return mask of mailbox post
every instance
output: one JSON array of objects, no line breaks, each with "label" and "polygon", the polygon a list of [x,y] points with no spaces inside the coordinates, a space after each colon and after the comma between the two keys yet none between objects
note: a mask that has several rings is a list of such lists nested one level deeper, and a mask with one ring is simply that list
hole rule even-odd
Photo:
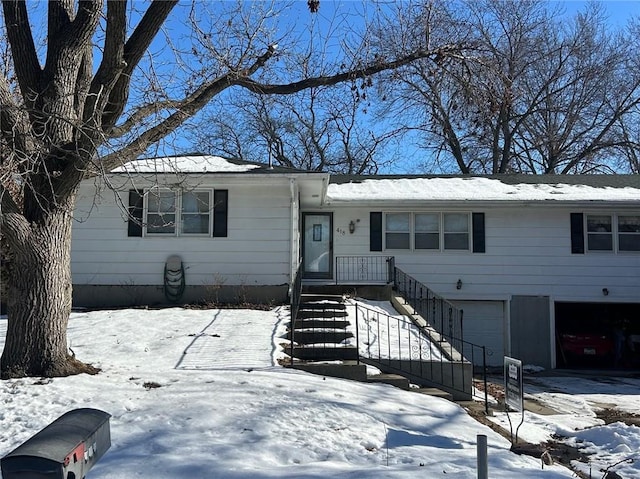
[{"label": "mailbox post", "polygon": [[83,479],[94,464],[101,458],[111,445],[109,422],[110,414],[99,410],[84,408],[67,412],[0,460],[0,465],[3,479]]}]

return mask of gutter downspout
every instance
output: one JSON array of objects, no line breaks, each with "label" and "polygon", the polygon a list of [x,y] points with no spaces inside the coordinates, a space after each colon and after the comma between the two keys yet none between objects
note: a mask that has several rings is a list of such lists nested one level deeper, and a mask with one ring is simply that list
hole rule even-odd
[{"label": "gutter downspout", "polygon": [[290,297],[292,292],[291,290],[295,276],[296,271],[298,267],[299,257],[299,205],[299,201],[297,193],[298,188],[296,179],[292,177],[289,181],[290,183],[290,268],[289,291]]},{"label": "gutter downspout", "polygon": [[321,207],[326,205],[327,193],[330,180],[330,175],[326,174],[324,178],[322,180],[322,189],[320,203]]}]

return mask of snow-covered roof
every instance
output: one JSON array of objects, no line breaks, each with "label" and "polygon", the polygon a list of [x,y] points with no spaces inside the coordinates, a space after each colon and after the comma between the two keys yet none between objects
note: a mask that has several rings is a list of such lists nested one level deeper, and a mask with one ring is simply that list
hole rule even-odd
[{"label": "snow-covered roof", "polygon": [[208,155],[195,154],[191,155],[140,159],[131,161],[122,166],[112,170],[112,173],[142,173],[173,174],[178,173],[182,174],[227,173],[262,173],[293,172],[297,170],[264,164],[235,159],[231,159]]},{"label": "snow-covered roof", "polygon": [[423,177],[334,177],[327,191],[327,203],[369,201],[507,201],[518,202],[563,201],[640,202],[640,175],[510,175],[498,177],[445,176]]},{"label": "snow-covered roof", "polygon": [[[482,176],[442,175],[438,176],[394,175],[361,176],[355,175],[331,175],[325,198],[325,204],[364,202],[408,202],[415,201],[480,202],[484,201],[527,202],[640,202],[640,175],[514,175]],[[112,173],[143,174],[256,174],[293,173],[312,179],[319,173],[203,154],[187,155],[134,160],[112,171]]]}]

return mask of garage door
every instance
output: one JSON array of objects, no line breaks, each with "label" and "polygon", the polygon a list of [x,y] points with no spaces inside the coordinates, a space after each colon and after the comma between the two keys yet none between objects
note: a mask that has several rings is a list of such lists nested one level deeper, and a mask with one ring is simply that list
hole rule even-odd
[{"label": "garage door", "polygon": [[[505,334],[504,302],[498,301],[453,301],[454,305],[464,311],[463,320],[463,339],[472,343],[485,346],[487,354],[487,366],[503,366]],[[475,359],[477,363],[482,359]]]}]

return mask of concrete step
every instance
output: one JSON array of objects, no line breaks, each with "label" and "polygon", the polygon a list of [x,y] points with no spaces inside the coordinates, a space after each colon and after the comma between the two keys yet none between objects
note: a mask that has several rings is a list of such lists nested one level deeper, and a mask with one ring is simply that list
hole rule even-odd
[{"label": "concrete step", "polygon": [[315,374],[325,376],[341,378],[363,382],[367,380],[366,371],[366,367],[364,364],[334,363],[294,363],[293,368],[303,370]]},{"label": "concrete step", "polygon": [[345,310],[347,306],[343,303],[329,302],[304,302],[300,303],[299,310],[321,310],[325,309],[340,310]]},{"label": "concrete step", "polygon": [[[358,357],[357,348],[350,346],[335,345],[334,347],[327,345],[325,346],[317,346],[311,347],[295,346],[293,350],[293,357],[297,359],[309,361],[356,360]],[[290,346],[285,346],[285,352],[291,356]]]},{"label": "concrete step", "polygon": [[389,384],[404,390],[409,390],[409,380],[403,376],[395,374],[386,374],[382,374],[374,375],[367,377],[367,382],[372,383],[378,383]]},{"label": "concrete step", "polygon": [[449,401],[453,401],[453,395],[450,393],[437,388],[431,387],[424,387],[416,389],[412,389],[412,391],[422,394],[438,397],[449,400]]},{"label": "concrete step", "polygon": [[317,318],[342,318],[347,316],[347,312],[345,310],[329,309],[314,309],[310,310],[300,309],[297,316],[298,319]]},{"label": "concrete step", "polygon": [[343,303],[344,299],[343,295],[339,294],[333,294],[311,293],[302,293],[300,297],[301,303],[307,302],[311,302],[330,301],[337,303]]},{"label": "concrete step", "polygon": [[[331,330],[313,329],[311,330],[297,330],[293,336],[296,343],[301,344],[307,344],[330,343],[339,344],[350,338],[353,338],[353,334],[344,330]],[[291,332],[288,332],[286,337],[291,341]]]},{"label": "concrete step", "polygon": [[[315,329],[319,328],[328,329],[346,329],[350,323],[348,320],[328,318],[306,318],[296,320],[295,325],[295,330],[304,329]],[[288,324],[289,329],[292,327]]]}]

